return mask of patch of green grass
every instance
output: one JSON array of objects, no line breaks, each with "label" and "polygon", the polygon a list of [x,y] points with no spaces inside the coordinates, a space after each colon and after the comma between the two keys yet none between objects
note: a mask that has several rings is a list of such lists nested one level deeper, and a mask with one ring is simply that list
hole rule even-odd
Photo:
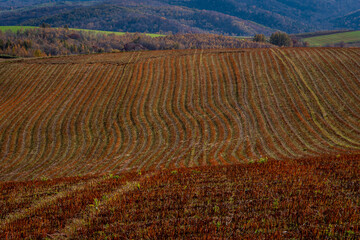
[{"label": "patch of green grass", "polygon": [[[110,31],[94,30],[82,29],[68,28],[71,30],[80,31],[96,33],[103,34],[107,34],[108,36],[108,34],[123,35],[127,33],[123,32],[116,32]],[[160,34],[155,34],[145,33],[145,35],[147,35],[151,37],[156,37],[165,36]]]},{"label": "patch of green grass", "polygon": [[39,27],[27,26],[0,26],[0,30],[4,32],[9,30],[13,32],[15,32],[19,30],[23,30],[28,29],[38,28]]},{"label": "patch of green grass", "polygon": [[307,42],[312,46],[316,47],[317,46],[324,46],[330,44],[334,44],[343,42],[345,43],[349,43],[360,42],[360,31],[351,31],[353,32],[348,32],[332,34],[314,37],[305,38],[302,40]]},{"label": "patch of green grass", "polygon": [[[69,28],[70,30],[79,31],[89,32],[97,34],[101,34],[110,35],[108,34],[123,35],[127,33],[123,32],[106,31],[98,30],[80,29],[73,28]],[[9,30],[15,32],[19,30],[31,29],[35,28],[39,28],[40,27],[30,26],[0,26],[0,30],[4,32]],[[164,36],[166,35],[145,33],[145,35],[147,35],[151,37],[157,37]]]}]

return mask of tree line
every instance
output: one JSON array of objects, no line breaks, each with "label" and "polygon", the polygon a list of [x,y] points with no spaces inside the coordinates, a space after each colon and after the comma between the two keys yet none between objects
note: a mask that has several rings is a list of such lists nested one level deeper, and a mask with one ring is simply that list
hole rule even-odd
[{"label": "tree line", "polygon": [[269,39],[266,38],[264,34],[255,34],[254,38],[253,36],[253,41],[256,42],[261,42],[263,43],[268,42],[274,45],[282,47],[307,47],[310,45],[306,42],[304,42],[298,39],[292,38],[287,34],[283,32],[274,32],[276,33],[272,33]]},{"label": "tree line", "polygon": [[127,33],[123,35],[107,34],[103,34],[92,32],[71,30],[66,27],[62,28],[50,28],[46,26],[39,28],[20,30],[16,32],[7,31],[5,32],[0,32],[0,55],[4,56],[31,57],[37,57],[80,54],[142,50],[190,49],[231,48],[257,48],[272,47],[273,45],[269,43],[248,41],[226,36],[210,34],[179,34],[163,36],[154,38],[144,34],[136,33],[133,34]]}]

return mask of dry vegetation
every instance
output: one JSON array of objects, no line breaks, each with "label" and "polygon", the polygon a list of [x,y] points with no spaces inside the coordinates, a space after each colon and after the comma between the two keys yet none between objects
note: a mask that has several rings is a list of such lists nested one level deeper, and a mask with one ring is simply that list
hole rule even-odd
[{"label": "dry vegetation", "polygon": [[72,176],[79,174],[121,172],[132,170],[148,170],[152,169],[240,163],[265,157],[276,159],[295,159],[325,154],[358,153],[360,148],[360,109],[359,100],[360,49],[285,49],[222,50],[197,50],[138,52],[21,60],[14,60],[0,63],[0,180],[24,180]]},{"label": "dry vegetation", "polygon": [[144,172],[138,172],[116,175],[93,176],[47,180],[0,183],[0,239],[38,239],[42,238],[57,239],[233,239],[358,239],[360,235],[359,189],[360,185],[360,155],[339,155],[334,157],[328,156],[296,160],[281,161],[266,159],[246,164],[190,168]]},{"label": "dry vegetation", "polygon": [[34,59],[17,59],[0,62],[0,182],[0,239],[223,239],[360,239],[360,233],[360,52],[359,48],[277,48],[273,49],[240,49],[134,52]]}]

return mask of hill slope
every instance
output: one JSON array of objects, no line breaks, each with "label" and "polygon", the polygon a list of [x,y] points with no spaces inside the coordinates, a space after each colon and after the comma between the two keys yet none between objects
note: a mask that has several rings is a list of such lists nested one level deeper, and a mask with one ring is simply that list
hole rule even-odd
[{"label": "hill slope", "polygon": [[325,35],[318,36],[305,38],[302,38],[302,41],[306,41],[307,42],[312,46],[326,46],[335,45],[340,43],[349,44],[360,46],[360,31],[351,31],[349,32],[337,33],[333,33]]},{"label": "hill slope", "polygon": [[360,9],[356,11],[339,18],[337,18],[332,22],[334,23],[336,27],[349,29],[360,30]]},{"label": "hill slope", "polygon": [[335,19],[342,18],[360,8],[360,2],[356,0],[307,0],[303,1],[297,0],[273,0],[269,1],[259,0],[245,0],[241,1],[229,0],[196,0],[192,1],[182,0],[134,0],[58,1],[42,0],[40,4],[33,4],[37,1],[32,1],[26,4],[21,1],[6,1],[6,5],[0,1],[0,21],[2,25],[38,25],[44,22],[51,24],[56,27],[60,27],[66,24],[74,28],[83,28],[101,30],[137,32],[204,32],[219,33],[233,35],[252,35],[256,33],[263,33],[268,34],[272,31],[279,30],[293,33],[335,29],[345,26]]},{"label": "hill slope", "polygon": [[359,103],[360,49],[316,49],[272,49],[196,50],[139,52],[22,60],[0,63],[0,180],[14,180],[38,178],[42,176],[52,177],[75,176],[79,174],[114,172],[144,169],[240,163],[264,157],[278,159],[301,158],[329,154],[360,152],[360,110]]},{"label": "hill slope", "polygon": [[266,162],[226,166],[206,167],[113,175],[91,176],[49,180],[45,179],[33,181],[0,183],[0,238],[18,239],[22,238],[43,239],[47,238],[64,239],[205,239],[290,239],[295,238],[318,239],[358,239],[360,235],[360,216],[358,203],[360,190],[360,155],[347,156],[325,157],[292,161],[282,161],[270,160]]}]

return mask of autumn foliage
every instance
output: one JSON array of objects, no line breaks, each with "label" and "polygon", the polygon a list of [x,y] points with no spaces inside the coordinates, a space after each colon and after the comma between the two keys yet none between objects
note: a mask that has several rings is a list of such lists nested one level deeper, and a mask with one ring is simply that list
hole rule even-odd
[{"label": "autumn foliage", "polygon": [[280,48],[276,49],[244,49],[145,51],[125,53],[15,60],[0,63],[0,181],[77,176],[79,174],[101,174],[109,172],[174,168],[242,163],[265,157],[276,159],[299,159],[327,154],[350,153],[360,153],[360,129],[359,125],[360,111],[359,98],[360,54],[359,49],[308,48]]},{"label": "autumn foliage", "polygon": [[360,178],[360,155],[338,155],[304,159],[279,161],[265,158],[244,164],[176,169],[95,176],[21,182],[8,182],[0,184],[1,199],[0,239],[32,238],[109,239],[212,239],[216,238],[227,239],[288,239],[292,238],[323,239],[327,238],[356,239],[360,237],[360,214],[359,210]]}]

